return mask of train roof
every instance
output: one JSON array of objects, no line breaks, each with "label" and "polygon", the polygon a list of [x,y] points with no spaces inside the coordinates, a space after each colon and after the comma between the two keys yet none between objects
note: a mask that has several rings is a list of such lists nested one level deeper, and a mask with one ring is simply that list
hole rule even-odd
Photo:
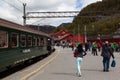
[{"label": "train roof", "polygon": [[48,37],[51,37],[49,35],[43,32],[29,28],[30,27],[23,26],[19,24],[13,22],[0,18],[0,27],[3,27],[13,29],[22,31],[36,34]]}]

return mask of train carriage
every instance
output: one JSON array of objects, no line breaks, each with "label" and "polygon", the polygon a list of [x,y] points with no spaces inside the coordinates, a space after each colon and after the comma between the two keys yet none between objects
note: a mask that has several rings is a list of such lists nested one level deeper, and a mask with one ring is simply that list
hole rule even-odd
[{"label": "train carriage", "polygon": [[21,63],[26,62],[35,58],[38,57],[42,56],[47,55],[52,51],[49,50],[48,52],[47,48],[48,44],[50,47],[52,44],[52,40],[49,35],[39,31],[37,31],[27,27],[14,23],[0,18],[0,72],[10,67]]}]

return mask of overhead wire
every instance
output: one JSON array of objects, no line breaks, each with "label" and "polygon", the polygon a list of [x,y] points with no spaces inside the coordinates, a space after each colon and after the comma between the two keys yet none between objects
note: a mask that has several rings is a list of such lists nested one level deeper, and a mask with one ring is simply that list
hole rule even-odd
[{"label": "overhead wire", "polygon": [[24,12],[12,4],[5,0],[1,0],[6,3],[17,10],[21,12]]},{"label": "overhead wire", "polygon": [[[7,3],[7,4],[15,9],[20,12],[22,13],[24,12],[9,2],[5,0],[1,0],[6,3]],[[19,18],[16,16],[17,19],[21,22],[20,18]]]},{"label": "overhead wire", "polygon": [[19,2],[23,4],[23,2],[19,0],[16,0]]},{"label": "overhead wire", "polygon": [[40,19],[32,23],[33,24],[34,24],[43,20],[45,19],[43,18],[41,19]]}]

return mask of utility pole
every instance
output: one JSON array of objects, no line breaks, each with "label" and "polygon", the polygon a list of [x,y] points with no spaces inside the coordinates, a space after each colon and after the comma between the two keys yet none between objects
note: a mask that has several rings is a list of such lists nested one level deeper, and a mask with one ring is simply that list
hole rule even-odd
[{"label": "utility pole", "polygon": [[86,25],[84,26],[85,36],[85,44],[87,42],[87,38],[86,31]]},{"label": "utility pole", "polygon": [[73,30],[73,34],[75,37],[75,26]]},{"label": "utility pole", "polygon": [[25,27],[26,23],[26,3],[23,3],[23,24]]},{"label": "utility pole", "polygon": [[80,33],[79,30],[80,32],[79,27],[79,23],[78,25],[78,41],[81,41],[79,40],[80,36]]}]

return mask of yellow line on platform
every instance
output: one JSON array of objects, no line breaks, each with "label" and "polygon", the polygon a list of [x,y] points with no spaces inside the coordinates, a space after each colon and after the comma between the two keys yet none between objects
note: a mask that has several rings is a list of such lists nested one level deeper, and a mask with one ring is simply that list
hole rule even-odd
[{"label": "yellow line on platform", "polygon": [[44,68],[51,62],[59,55],[59,50],[56,55],[53,57],[47,62],[41,66],[30,73],[20,79],[21,80],[26,80],[32,76],[37,73],[42,69]]}]

